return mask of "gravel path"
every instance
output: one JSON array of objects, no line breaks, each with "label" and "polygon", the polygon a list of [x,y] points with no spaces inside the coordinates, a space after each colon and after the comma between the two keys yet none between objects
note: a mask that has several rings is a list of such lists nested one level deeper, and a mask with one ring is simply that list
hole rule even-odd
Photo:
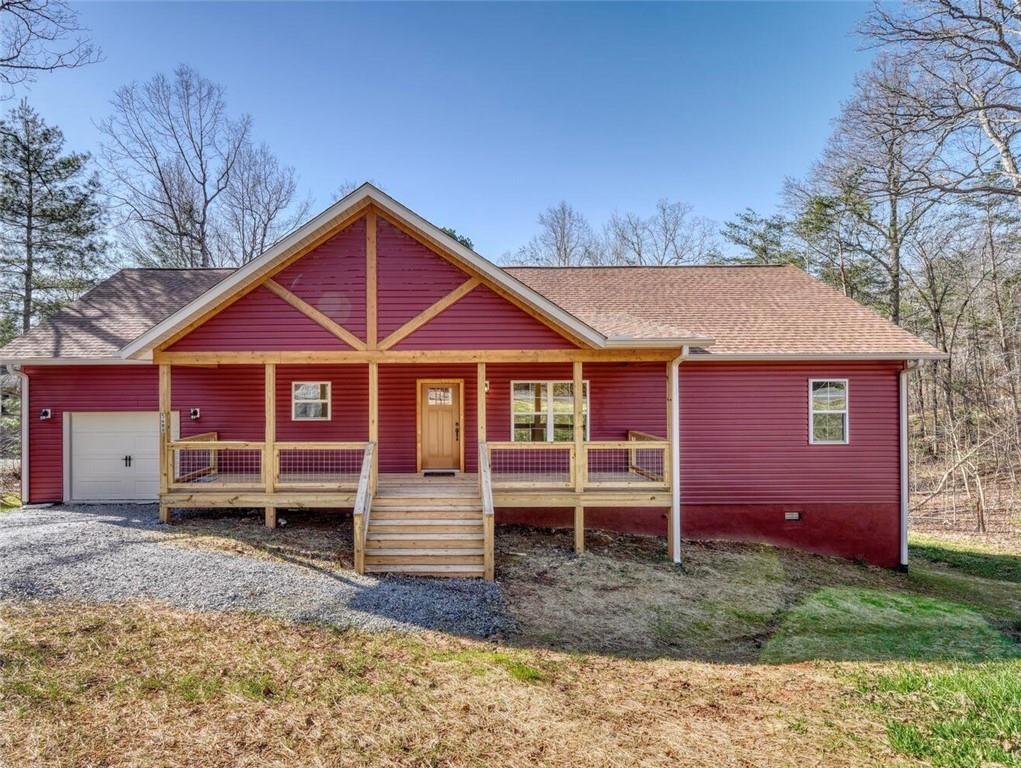
[{"label": "gravel path", "polygon": [[0,514],[0,599],[57,598],[98,602],[150,599],[189,609],[255,611],[297,621],[377,629],[429,629],[482,637],[504,632],[509,626],[500,587],[482,580],[461,579],[441,580],[392,577],[378,578],[357,576],[354,572],[326,573],[292,564],[268,561],[237,554],[193,549],[169,543],[174,538],[158,525],[156,505],[91,505],[27,509]]}]

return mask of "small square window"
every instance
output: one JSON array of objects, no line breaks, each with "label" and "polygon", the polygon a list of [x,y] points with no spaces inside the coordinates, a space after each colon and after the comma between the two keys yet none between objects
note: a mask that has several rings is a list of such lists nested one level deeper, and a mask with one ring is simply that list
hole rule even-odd
[{"label": "small square window", "polygon": [[848,417],[849,411],[848,380],[809,380],[809,436],[811,444],[845,444],[849,442],[849,432]]},{"label": "small square window", "polygon": [[292,382],[292,420],[296,421],[313,420],[331,420],[331,382]]}]

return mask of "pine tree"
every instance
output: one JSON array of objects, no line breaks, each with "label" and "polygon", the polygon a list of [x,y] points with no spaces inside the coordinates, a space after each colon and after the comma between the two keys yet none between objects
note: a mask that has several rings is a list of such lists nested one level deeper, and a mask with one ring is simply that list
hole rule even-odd
[{"label": "pine tree", "polygon": [[64,136],[59,128],[47,125],[36,111],[24,100],[0,122],[0,278],[8,313],[20,319],[14,324],[24,333],[37,318],[50,314],[88,289],[109,265],[103,231],[104,224],[98,176],[88,171],[90,156],[82,153],[64,153]]}]

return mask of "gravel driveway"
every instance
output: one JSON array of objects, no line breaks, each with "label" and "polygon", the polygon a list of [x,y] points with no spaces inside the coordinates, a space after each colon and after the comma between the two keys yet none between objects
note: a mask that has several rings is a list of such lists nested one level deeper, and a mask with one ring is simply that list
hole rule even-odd
[{"label": "gravel driveway", "polygon": [[292,564],[269,561],[239,554],[193,549],[169,543],[175,538],[158,524],[156,505],[82,505],[19,510],[0,514],[0,599],[53,598],[101,602],[147,599],[163,601],[187,609],[256,611],[300,622],[317,622],[374,629],[429,629],[483,637],[504,632],[509,626],[500,587],[482,580],[456,579],[451,580],[359,576],[353,572],[327,573]]}]

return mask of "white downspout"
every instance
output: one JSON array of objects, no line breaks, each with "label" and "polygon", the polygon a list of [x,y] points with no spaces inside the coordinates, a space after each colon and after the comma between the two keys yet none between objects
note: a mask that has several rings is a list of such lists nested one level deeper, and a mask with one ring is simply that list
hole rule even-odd
[{"label": "white downspout", "polygon": [[908,373],[918,365],[918,361],[908,361],[899,374],[899,456],[900,502],[899,506],[900,526],[900,566],[905,569],[908,565],[908,529],[909,507],[909,446],[908,423]]},{"label": "white downspout", "polygon": [[670,519],[671,533],[671,538],[674,543],[673,562],[678,565],[682,563],[681,552],[681,485],[680,434],[680,408],[679,369],[680,363],[687,356],[688,348],[684,346],[680,355],[673,359],[670,364],[671,408],[671,451],[671,515]]},{"label": "white downspout", "polygon": [[12,371],[20,378],[20,389],[21,401],[20,405],[21,431],[20,461],[21,483],[21,502],[23,506],[29,503],[29,382],[29,377],[17,366],[12,366]]}]

